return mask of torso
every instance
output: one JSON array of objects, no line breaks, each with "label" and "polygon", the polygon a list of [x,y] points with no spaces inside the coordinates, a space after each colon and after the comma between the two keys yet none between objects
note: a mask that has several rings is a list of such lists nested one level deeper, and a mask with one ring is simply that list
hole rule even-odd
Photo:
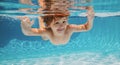
[{"label": "torso", "polygon": [[72,34],[72,32],[69,28],[68,26],[67,30],[66,30],[64,35],[59,37],[52,35],[54,34],[50,31],[49,30],[46,36],[43,36],[44,38],[50,40],[50,42],[54,44],[54,45],[58,45],[65,44],[68,42],[69,42],[69,40]]}]

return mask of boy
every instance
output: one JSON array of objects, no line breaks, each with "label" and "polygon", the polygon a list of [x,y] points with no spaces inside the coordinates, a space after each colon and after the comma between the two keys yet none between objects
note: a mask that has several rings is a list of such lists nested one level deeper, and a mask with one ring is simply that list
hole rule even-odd
[{"label": "boy", "polygon": [[33,28],[31,28],[31,27],[33,23],[33,20],[31,23],[30,20],[28,17],[23,17],[23,19],[21,21],[21,27],[24,34],[28,36],[41,36],[45,38],[46,40],[50,40],[54,45],[66,44],[69,40],[71,36],[74,32],[83,32],[87,31],[91,29],[93,25],[94,13],[93,8],[89,6],[90,7],[81,7],[81,9],[86,9],[87,11],[87,15],[88,21],[84,24],[78,25],[72,24],[68,24],[67,20],[68,21],[67,17],[69,17],[65,15],[59,16],[53,15],[49,15],[42,18],[44,18],[43,21],[45,21],[46,25],[46,27],[41,29]]}]

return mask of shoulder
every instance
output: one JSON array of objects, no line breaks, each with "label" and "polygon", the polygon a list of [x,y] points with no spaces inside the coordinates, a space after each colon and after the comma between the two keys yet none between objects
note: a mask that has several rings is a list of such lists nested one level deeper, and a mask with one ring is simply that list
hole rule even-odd
[{"label": "shoulder", "polygon": [[74,26],[76,25],[72,24],[68,24],[70,25],[67,25],[66,32],[67,34],[71,34],[74,33]]},{"label": "shoulder", "polygon": [[67,25],[67,31],[72,32],[73,32],[73,27],[76,25],[72,24],[68,24],[70,25]]}]

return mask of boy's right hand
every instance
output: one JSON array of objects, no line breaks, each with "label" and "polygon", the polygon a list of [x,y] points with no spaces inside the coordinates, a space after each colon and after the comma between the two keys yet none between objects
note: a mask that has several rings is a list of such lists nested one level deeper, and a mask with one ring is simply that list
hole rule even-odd
[{"label": "boy's right hand", "polygon": [[31,30],[31,26],[33,25],[34,21],[30,21],[30,19],[29,18],[25,16],[26,17],[22,17],[21,22],[21,27],[26,30]]}]

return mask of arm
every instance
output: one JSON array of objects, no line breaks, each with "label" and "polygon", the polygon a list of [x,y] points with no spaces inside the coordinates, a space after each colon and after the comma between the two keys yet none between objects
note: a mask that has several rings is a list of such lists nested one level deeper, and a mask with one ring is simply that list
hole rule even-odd
[{"label": "arm", "polygon": [[23,19],[22,17],[21,25],[22,31],[25,35],[30,36],[40,36],[44,34],[45,30],[43,30],[35,28],[31,28],[31,26],[32,26],[34,22],[32,21],[31,23],[30,20],[28,17],[24,17]]},{"label": "arm", "polygon": [[39,16],[38,18],[39,22],[39,26],[41,27],[38,28],[42,29],[46,27],[45,26],[43,18]]},{"label": "arm", "polygon": [[73,32],[81,32],[88,31],[92,28],[93,24],[94,16],[94,12],[92,7],[83,7],[80,9],[85,9],[89,12],[87,12],[87,17],[88,21],[84,24],[78,25],[70,25],[73,30]]}]

